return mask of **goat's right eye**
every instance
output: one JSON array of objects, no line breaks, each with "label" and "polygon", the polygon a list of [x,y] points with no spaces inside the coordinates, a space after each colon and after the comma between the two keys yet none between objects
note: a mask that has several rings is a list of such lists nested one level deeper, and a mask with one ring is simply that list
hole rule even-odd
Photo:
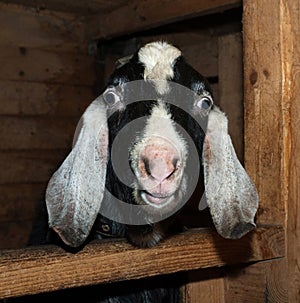
[{"label": "goat's right eye", "polygon": [[108,89],[103,93],[103,97],[106,103],[111,107],[115,105],[116,103],[120,101],[120,96],[112,89]]},{"label": "goat's right eye", "polygon": [[213,104],[213,102],[211,98],[207,96],[206,96],[202,98],[197,102],[198,109],[199,107],[202,110],[209,110]]}]

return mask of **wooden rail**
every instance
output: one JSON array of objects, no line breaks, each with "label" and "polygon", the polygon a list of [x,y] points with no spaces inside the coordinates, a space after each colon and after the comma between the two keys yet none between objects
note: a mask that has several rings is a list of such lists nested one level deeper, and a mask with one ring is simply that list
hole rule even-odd
[{"label": "wooden rail", "polygon": [[284,231],[282,227],[276,226],[261,227],[239,240],[225,240],[209,229],[194,229],[174,236],[155,247],[150,249],[139,249],[132,246],[123,240],[111,240],[91,243],[79,252],[75,253],[66,252],[62,248],[54,246],[33,247],[20,250],[8,250],[0,252],[0,299],[57,290],[66,288],[140,278],[183,271],[263,260],[277,258],[284,256]]},{"label": "wooden rail", "polygon": [[88,37],[96,39],[105,39],[132,33],[139,31],[148,29],[173,22],[206,14],[211,13],[221,12],[228,9],[243,5],[241,0],[216,0],[212,1],[202,0],[191,0],[187,1],[183,0],[146,0],[142,1],[138,0],[134,0],[125,5],[120,7],[108,13],[104,14],[102,13],[86,18],[87,30]]}]

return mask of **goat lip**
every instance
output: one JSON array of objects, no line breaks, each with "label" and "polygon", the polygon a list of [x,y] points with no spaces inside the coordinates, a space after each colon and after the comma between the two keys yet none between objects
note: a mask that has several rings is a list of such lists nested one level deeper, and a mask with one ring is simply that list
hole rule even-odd
[{"label": "goat lip", "polygon": [[165,204],[167,203],[170,198],[169,196],[165,197],[156,196],[146,191],[143,191],[141,194],[142,199],[147,203],[152,204],[158,205]]}]

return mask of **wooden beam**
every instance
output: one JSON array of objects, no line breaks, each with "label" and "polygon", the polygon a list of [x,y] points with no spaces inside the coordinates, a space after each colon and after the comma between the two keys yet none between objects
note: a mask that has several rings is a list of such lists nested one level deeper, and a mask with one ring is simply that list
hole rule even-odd
[{"label": "wooden beam", "polygon": [[79,53],[86,53],[87,47],[85,36],[85,26],[79,19],[72,14],[58,12],[45,10],[25,9],[21,6],[9,4],[5,4],[2,0],[0,3],[0,45],[10,47],[25,48],[27,47],[59,51],[62,50],[66,52]]},{"label": "wooden beam", "polygon": [[244,5],[243,23],[244,27],[244,80],[245,136],[245,167],[257,186],[260,198],[260,208],[258,214],[258,222],[262,224],[285,224],[285,205],[287,201],[287,180],[289,173],[288,167],[290,139],[288,135],[288,128],[290,97],[291,91],[283,86],[292,81],[294,76],[287,73],[287,66],[292,63],[286,55],[285,44],[289,45],[289,38],[291,33],[287,31],[285,21],[280,14],[284,6],[283,1],[251,0],[245,0]]},{"label": "wooden beam", "polygon": [[261,227],[239,240],[225,240],[209,229],[190,230],[184,233],[176,235],[151,249],[139,249],[134,247],[122,240],[106,241],[91,243],[78,253],[69,253],[58,247],[54,246],[34,247],[21,250],[14,250],[0,251],[0,299],[80,286],[134,279],[195,269],[213,267],[281,257],[284,255],[284,229],[278,226],[271,227]]},{"label": "wooden beam", "polygon": [[189,18],[211,13],[221,12],[228,9],[240,6],[242,2],[241,0],[217,0],[213,1],[201,0],[192,0],[188,1],[180,0],[147,0],[143,1],[136,0],[128,2],[128,5],[120,7],[107,14],[98,14],[88,19],[87,20],[87,32],[89,38],[98,39],[106,39],[132,33],[148,29]]}]

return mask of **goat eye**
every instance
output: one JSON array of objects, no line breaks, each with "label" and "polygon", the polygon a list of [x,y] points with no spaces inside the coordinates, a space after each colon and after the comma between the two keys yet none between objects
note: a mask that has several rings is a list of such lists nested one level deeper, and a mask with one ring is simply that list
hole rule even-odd
[{"label": "goat eye", "polygon": [[202,97],[198,102],[197,100],[197,107],[202,110],[205,110],[206,111],[210,109],[213,104],[213,102],[211,98],[207,96],[204,96],[206,97]]},{"label": "goat eye", "polygon": [[103,97],[105,101],[109,106],[113,106],[118,102],[120,101],[120,96],[117,94],[116,93],[113,89],[108,89],[104,92]]}]

